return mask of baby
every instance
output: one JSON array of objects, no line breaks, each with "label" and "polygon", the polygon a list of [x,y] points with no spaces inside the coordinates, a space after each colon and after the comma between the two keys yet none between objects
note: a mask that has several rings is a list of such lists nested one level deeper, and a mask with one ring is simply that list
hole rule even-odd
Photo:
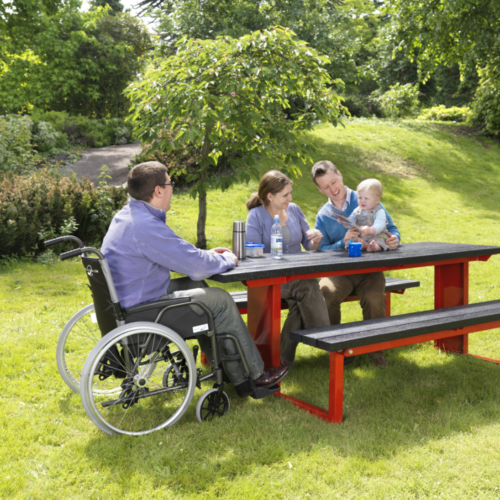
[{"label": "baby", "polygon": [[385,211],[380,203],[382,192],[382,185],[377,179],[366,179],[359,184],[357,188],[358,198],[358,206],[349,217],[349,221],[360,227],[361,232],[360,239],[368,245],[367,252],[372,252],[392,249],[384,242],[387,238],[388,232],[386,228],[387,222]]}]

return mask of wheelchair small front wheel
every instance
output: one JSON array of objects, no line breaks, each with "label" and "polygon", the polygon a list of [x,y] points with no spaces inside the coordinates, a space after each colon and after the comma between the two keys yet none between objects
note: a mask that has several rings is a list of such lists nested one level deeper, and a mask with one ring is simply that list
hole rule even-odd
[{"label": "wheelchair small front wheel", "polygon": [[196,417],[199,422],[209,421],[216,417],[221,417],[225,415],[229,412],[230,404],[229,398],[223,390],[219,395],[219,389],[214,388],[205,392],[198,401],[196,408]]},{"label": "wheelchair small front wheel", "polygon": [[74,314],[64,327],[59,338],[56,351],[56,359],[59,372],[66,385],[74,392],[80,393],[80,381],[81,375],[86,358],[90,352],[101,338],[101,333],[95,315],[94,304],[90,304]]}]

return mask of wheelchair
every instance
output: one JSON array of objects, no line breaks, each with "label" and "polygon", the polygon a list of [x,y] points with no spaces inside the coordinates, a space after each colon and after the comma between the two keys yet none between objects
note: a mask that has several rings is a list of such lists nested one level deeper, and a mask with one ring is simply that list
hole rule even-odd
[{"label": "wheelchair", "polygon": [[[196,387],[201,388],[201,382],[213,381],[213,386],[200,397],[196,406],[196,418],[200,423],[229,413],[230,403],[224,387],[228,381],[222,367],[222,361],[239,361],[243,365],[246,381],[236,387],[239,396],[260,399],[279,390],[279,385],[263,388],[254,385],[245,355],[237,338],[230,334],[216,332],[211,311],[203,304],[188,297],[178,298],[164,298],[125,309],[121,307],[106,259],[97,249],[85,246],[76,236],[64,236],[44,242],[46,247],[70,241],[78,244],[78,248],[60,254],[61,260],[80,256],[88,278],[93,302],[79,311],[68,321],[59,338],[56,354],[58,369],[65,383],[74,391],[80,393],[83,406],[89,418],[103,433],[111,434],[143,435],[174,425],[183,415],[193,399]],[[200,347],[193,343],[192,351],[186,341],[195,340],[202,335],[209,339],[213,355],[211,372],[204,375],[201,369],[195,366]],[[233,341],[237,354],[225,354],[221,343],[228,339]]]}]

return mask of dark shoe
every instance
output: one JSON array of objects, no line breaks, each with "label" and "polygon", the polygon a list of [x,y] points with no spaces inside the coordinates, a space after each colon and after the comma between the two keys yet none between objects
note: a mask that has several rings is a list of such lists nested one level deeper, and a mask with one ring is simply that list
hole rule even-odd
[{"label": "dark shoe", "polygon": [[274,367],[264,371],[258,379],[254,380],[254,384],[259,387],[265,387],[269,386],[274,385],[283,379],[287,374],[289,370],[289,366],[285,364],[278,367]]},{"label": "dark shoe", "polygon": [[376,366],[381,367],[386,367],[388,363],[387,362],[386,358],[383,356],[378,356],[380,357],[373,358],[373,361]]}]

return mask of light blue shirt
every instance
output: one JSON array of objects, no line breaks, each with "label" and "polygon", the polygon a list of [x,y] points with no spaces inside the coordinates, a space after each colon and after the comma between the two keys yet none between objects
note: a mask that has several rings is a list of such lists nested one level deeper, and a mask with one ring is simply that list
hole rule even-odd
[{"label": "light blue shirt", "polygon": [[[274,223],[274,219],[263,205],[250,210],[247,217],[246,230],[246,242],[261,243],[265,245],[264,252],[270,254],[270,245],[271,229]],[[292,253],[301,252],[301,244],[307,251],[309,244],[309,240],[305,234],[310,228],[300,207],[294,203],[290,203],[287,210],[288,219],[286,224],[290,233],[290,241],[287,243],[283,237],[283,253]]]},{"label": "light blue shirt", "polygon": [[[332,218],[327,215],[328,211],[324,208],[332,201],[328,199],[328,202],[320,209],[316,218],[315,228],[320,230],[323,234],[323,238],[318,249],[321,251],[339,249],[345,249],[344,239],[347,229]],[[344,203],[343,211],[348,218],[358,206],[358,201],[357,192],[353,191],[348,192],[346,201],[347,207]],[[397,236],[401,242],[401,238],[399,232],[392,219],[381,203],[381,205],[384,210],[387,221],[387,229],[393,236]]]},{"label": "light blue shirt", "polygon": [[104,239],[101,251],[107,259],[121,305],[126,308],[141,303],[157,299],[166,293],[170,280],[170,270],[187,275],[194,280],[201,280],[235,267],[233,259],[223,254],[212,254],[198,248],[179,237],[166,224],[166,212],[141,201],[130,198],[129,203],[116,214]]}]

